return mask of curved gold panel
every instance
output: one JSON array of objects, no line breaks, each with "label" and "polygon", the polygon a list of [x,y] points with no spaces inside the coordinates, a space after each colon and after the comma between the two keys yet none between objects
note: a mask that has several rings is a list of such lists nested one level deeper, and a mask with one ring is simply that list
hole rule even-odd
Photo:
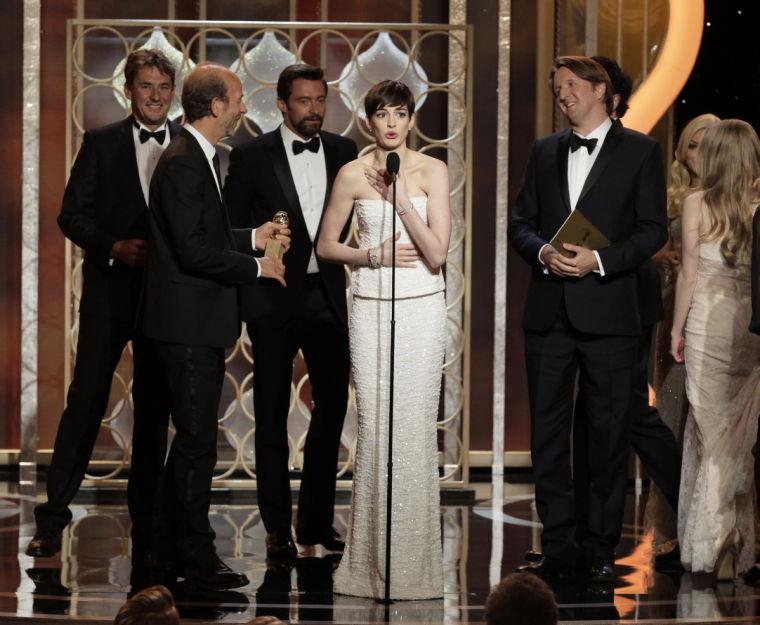
[{"label": "curved gold panel", "polygon": [[648,77],[636,91],[630,101],[630,109],[622,120],[625,126],[648,134],[672,104],[687,81],[696,60],[702,37],[704,18],[704,0],[670,0],[668,27],[660,56]]}]

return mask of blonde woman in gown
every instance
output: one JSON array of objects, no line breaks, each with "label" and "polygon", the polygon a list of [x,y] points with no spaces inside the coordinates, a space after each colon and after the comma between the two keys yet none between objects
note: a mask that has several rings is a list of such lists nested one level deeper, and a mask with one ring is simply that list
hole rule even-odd
[{"label": "blonde woman in gown", "polygon": [[[433,599],[443,595],[442,542],[438,474],[437,420],[445,341],[446,314],[442,268],[447,256],[451,226],[447,169],[444,162],[406,148],[406,138],[414,122],[414,99],[407,86],[397,81],[383,81],[370,90],[365,100],[367,126],[377,142],[374,149],[339,170],[322,226],[317,252],[325,260],[352,265],[352,305],[349,324],[350,349],[358,415],[358,435],[351,512],[345,552],[334,579],[335,593],[376,598],[385,596],[386,489],[388,453],[389,367],[392,222],[390,181],[384,169],[388,152],[397,152],[401,165],[397,183],[395,372],[394,386],[393,506],[390,587],[392,599]],[[354,210],[360,246],[356,248],[340,243],[340,233]]]},{"label": "blonde woman in gown", "polygon": [[[675,285],[680,265],[681,253],[681,214],[685,198],[699,188],[699,175],[697,171],[698,150],[706,129],[721,120],[716,116],[708,113],[696,117],[687,123],[681,133],[670,169],[667,206],[669,226],[669,240],[666,246],[652,258],[661,273],[664,317],[657,326],[654,349],[653,385],[656,407],[663,420],[674,433],[678,441],[682,442],[684,424],[688,407],[685,389],[686,370],[683,364],[675,363],[670,353],[670,335],[672,326],[675,296]],[[645,512],[645,529],[653,534],[652,550],[655,557],[670,553],[677,545],[677,513],[656,485],[651,480]]]},{"label": "blonde woman in gown", "polygon": [[684,567],[695,572],[716,572],[718,579],[729,579],[753,566],[755,551],[755,498],[752,447],[755,443],[760,405],[760,337],[748,333],[750,317],[750,252],[752,216],[758,200],[752,182],[760,176],[760,143],[752,127],[740,120],[725,120],[707,129],[700,148],[699,167],[703,191],[690,195],[683,204],[682,264],[677,283],[673,325],[671,333],[671,351],[676,361],[686,363],[686,393],[690,405],[685,427],[678,521],[678,535]]}]

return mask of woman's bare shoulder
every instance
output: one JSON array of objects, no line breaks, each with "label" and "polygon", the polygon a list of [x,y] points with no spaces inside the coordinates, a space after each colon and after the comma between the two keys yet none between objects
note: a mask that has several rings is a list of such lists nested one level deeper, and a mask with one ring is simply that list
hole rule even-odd
[{"label": "woman's bare shoulder", "polygon": [[337,181],[346,184],[352,185],[364,180],[364,172],[366,165],[360,157],[343,165],[339,171]]}]

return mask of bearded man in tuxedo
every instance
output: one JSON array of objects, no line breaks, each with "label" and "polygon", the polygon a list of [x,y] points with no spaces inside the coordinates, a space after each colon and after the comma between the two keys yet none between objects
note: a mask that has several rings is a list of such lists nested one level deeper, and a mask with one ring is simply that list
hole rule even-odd
[{"label": "bearded man in tuxedo", "polygon": [[253,349],[253,399],[256,424],[255,446],[258,504],[267,533],[267,558],[288,559],[295,557],[296,549],[291,532],[292,510],[288,462],[289,454],[287,428],[294,358],[300,349],[307,365],[314,403],[304,450],[304,460],[296,524],[296,541],[303,546],[321,545],[330,551],[342,551],[345,543],[333,527],[338,452],[348,397],[349,362],[345,267],[321,261],[315,254],[323,215],[335,177],[342,166],[358,157],[354,141],[322,130],[326,107],[327,85],[321,68],[300,64],[287,67],[278,78],[277,104],[283,116],[282,126],[238,147],[232,153],[224,192],[234,226],[257,226],[271,219],[276,210],[288,212],[294,244],[285,258],[287,290],[269,284],[255,291],[243,287],[243,313]]}]

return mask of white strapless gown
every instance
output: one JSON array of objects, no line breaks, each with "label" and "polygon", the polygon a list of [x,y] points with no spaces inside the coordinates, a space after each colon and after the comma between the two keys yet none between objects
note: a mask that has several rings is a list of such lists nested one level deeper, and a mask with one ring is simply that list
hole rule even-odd
[{"label": "white strapless gown", "polygon": [[[391,597],[395,599],[430,599],[443,596],[442,546],[438,467],[437,422],[445,340],[446,313],[443,278],[440,271],[431,272],[421,260],[415,268],[399,268],[396,274],[396,326],[394,412]],[[350,317],[350,349],[358,412],[358,436],[351,511],[346,549],[334,579],[335,593],[378,598],[384,596],[386,527],[386,491],[388,447],[390,320],[390,268],[354,270],[352,278],[353,301]],[[391,235],[391,205],[383,201],[362,199],[355,202],[360,248],[376,246]],[[420,217],[427,219],[425,196],[411,200]],[[409,242],[409,237],[398,218],[396,228],[402,232],[400,242]]]}]

